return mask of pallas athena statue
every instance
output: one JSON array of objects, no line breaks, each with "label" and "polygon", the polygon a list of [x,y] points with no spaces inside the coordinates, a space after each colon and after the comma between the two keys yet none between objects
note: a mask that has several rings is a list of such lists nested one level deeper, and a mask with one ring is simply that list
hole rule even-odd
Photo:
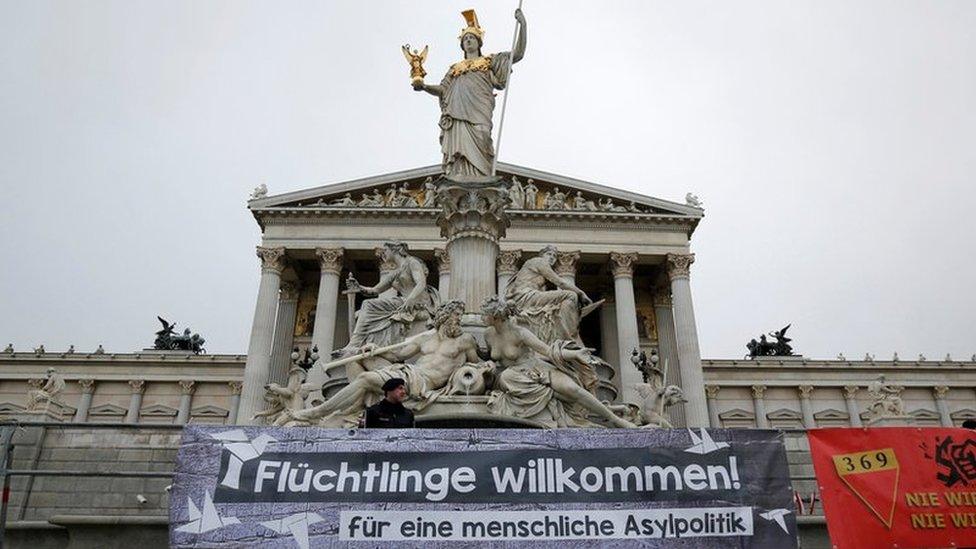
[{"label": "pallas athena statue", "polygon": [[459,36],[464,58],[450,67],[439,85],[425,84],[422,78],[411,80],[415,90],[424,91],[439,98],[441,117],[439,122],[443,172],[447,178],[459,182],[484,179],[491,176],[495,152],[492,140],[492,116],[495,105],[495,90],[502,90],[507,86],[512,64],[522,60],[526,45],[526,21],[520,9],[514,13],[518,24],[515,46],[513,51],[484,55],[482,51],[484,32],[473,9],[462,12],[467,24]]}]

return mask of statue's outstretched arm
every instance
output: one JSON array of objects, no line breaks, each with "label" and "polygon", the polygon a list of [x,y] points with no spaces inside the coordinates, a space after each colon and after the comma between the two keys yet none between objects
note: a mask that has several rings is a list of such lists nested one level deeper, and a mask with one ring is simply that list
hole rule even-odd
[{"label": "statue's outstretched arm", "polygon": [[290,389],[273,384],[269,384],[266,388],[267,391],[278,395],[288,397],[292,396],[292,392]]},{"label": "statue's outstretched arm", "polygon": [[421,352],[421,345],[426,339],[436,334],[436,330],[432,329],[410,337],[404,340],[405,345],[382,356],[393,362],[402,362],[411,358],[417,355]]},{"label": "statue's outstretched arm", "polygon": [[549,352],[549,346],[535,335],[531,330],[521,326],[517,326],[517,330],[523,342],[527,347],[543,356],[548,356]]},{"label": "statue's outstretched arm", "polygon": [[588,299],[584,291],[580,289],[574,284],[566,280],[555,272],[550,265],[544,263],[538,268],[541,275],[548,281],[558,288],[576,293],[578,295],[585,300]]},{"label": "statue's outstretched arm", "polygon": [[434,96],[438,97],[442,97],[444,93],[444,88],[440,85],[430,85],[420,82],[414,84],[415,91],[424,91]]},{"label": "statue's outstretched arm", "polygon": [[363,287],[362,290],[371,294],[379,294],[391,288],[396,275],[396,270],[388,272],[382,276],[377,284],[372,287]]},{"label": "statue's outstretched arm", "polygon": [[524,56],[527,39],[527,28],[526,21],[521,9],[517,9],[515,13],[515,17],[518,23],[517,36],[515,47],[512,52],[512,63],[518,63]]}]

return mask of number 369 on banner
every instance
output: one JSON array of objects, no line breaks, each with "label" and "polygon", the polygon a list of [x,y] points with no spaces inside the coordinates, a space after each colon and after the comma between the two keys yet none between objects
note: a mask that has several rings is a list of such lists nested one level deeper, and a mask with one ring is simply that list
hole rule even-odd
[{"label": "number 369 on banner", "polygon": [[833,456],[833,460],[838,474],[842,476],[850,474],[854,474],[875,471],[889,470],[898,468],[898,463],[893,449],[889,448],[884,449],[858,452],[847,454]]},{"label": "number 369 on banner", "polygon": [[836,470],[841,479],[848,487],[886,527],[891,528],[899,477],[899,464],[893,448],[883,448],[874,450],[835,455],[831,456]]}]

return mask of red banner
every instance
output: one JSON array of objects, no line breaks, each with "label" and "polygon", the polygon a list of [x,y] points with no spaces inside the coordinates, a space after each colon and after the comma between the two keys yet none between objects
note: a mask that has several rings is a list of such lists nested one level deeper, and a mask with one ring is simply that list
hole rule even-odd
[{"label": "red banner", "polygon": [[906,428],[816,429],[808,431],[811,452],[832,543],[837,549],[885,547],[915,548],[976,546],[976,431],[950,428]]}]

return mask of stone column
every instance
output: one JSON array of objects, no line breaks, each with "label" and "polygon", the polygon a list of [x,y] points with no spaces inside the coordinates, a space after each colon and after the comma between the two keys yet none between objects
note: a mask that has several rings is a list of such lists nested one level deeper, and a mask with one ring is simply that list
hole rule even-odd
[{"label": "stone column", "polygon": [[275,326],[272,348],[271,371],[269,380],[279,384],[284,384],[287,379],[287,375],[294,336],[297,306],[300,292],[300,288],[298,282],[281,282],[277,315]]},{"label": "stone column", "polygon": [[807,429],[811,429],[816,428],[816,422],[813,413],[811,400],[811,396],[814,390],[814,387],[810,385],[801,385],[798,388],[803,425]]},{"label": "stone column", "polygon": [[953,427],[953,422],[950,413],[949,407],[946,398],[949,390],[949,386],[935,386],[933,390],[937,409],[940,416],[940,424],[944,427]]},{"label": "stone column", "polygon": [[143,399],[143,395],[145,390],[145,380],[132,380],[128,381],[131,391],[130,400],[127,412],[124,421],[130,424],[138,422]]},{"label": "stone column", "polygon": [[633,350],[639,348],[639,335],[633,281],[634,264],[639,256],[635,253],[626,253],[610,252],[610,264],[614,279],[614,298],[616,305],[616,318],[618,353],[618,362],[620,373],[621,399],[628,403],[638,403],[642,400],[636,392],[636,385],[643,382],[643,377],[631,360]]},{"label": "stone column", "polygon": [[557,259],[554,268],[555,272],[561,276],[565,280],[575,285],[576,279],[577,266],[580,255],[580,251],[573,251],[569,252],[557,252]]},{"label": "stone column", "polygon": [[507,189],[499,180],[490,182],[460,184],[443,178],[438,185],[437,205],[441,208],[437,222],[441,229],[441,235],[447,239],[446,249],[450,257],[451,275],[449,286],[449,298],[464,301],[466,313],[480,315],[480,308],[486,298],[496,294],[496,263],[499,250],[498,240],[503,237],[510,223],[505,211],[508,200]]},{"label": "stone column", "polygon": [[[388,273],[396,268],[396,263],[392,261],[384,261],[383,259],[384,247],[376,247],[374,252],[379,261],[379,265],[380,277],[381,279],[388,274]],[[392,287],[378,294],[378,297],[387,298],[394,297],[398,294],[395,289]],[[316,312],[316,317],[318,317],[318,312]]]},{"label": "stone column", "polygon": [[181,391],[181,397],[178,412],[176,419],[176,424],[184,425],[189,421],[192,405],[192,397],[195,390],[195,380],[179,380],[179,384]]},{"label": "stone column", "polygon": [[500,298],[504,296],[509,279],[518,271],[519,267],[518,263],[522,254],[521,250],[508,250],[504,251],[500,251],[498,256],[496,269],[497,273],[497,294]]},{"label": "stone column", "polygon": [[720,386],[710,385],[705,386],[705,390],[707,401],[707,406],[709,414],[710,428],[721,428],[722,426],[721,420],[719,416],[717,404],[717,397],[720,390]]},{"label": "stone column", "polygon": [[239,381],[228,382],[231,392],[231,397],[229,413],[227,421],[227,424],[233,425],[237,424],[237,422],[243,382]]},{"label": "stone column", "polygon": [[708,424],[707,408],[704,395],[704,379],[701,362],[701,358],[689,280],[689,269],[694,260],[694,254],[667,254],[668,273],[671,283],[672,305],[683,393],[687,401],[685,405],[686,423],[687,427],[701,427]]},{"label": "stone column", "polygon": [[[669,288],[658,288],[653,295],[653,304],[658,335],[658,352],[662,366],[667,362],[666,384],[682,387],[681,372],[678,355],[671,301]],[[687,421],[683,402],[670,407],[667,411],[670,415],[671,422],[676,427],[684,427]],[[719,427],[714,423],[712,427]]]},{"label": "stone column", "polygon": [[[324,358],[327,363],[334,347],[339,295],[339,288],[340,276],[343,266],[344,248],[317,248],[315,253],[320,263],[320,279],[316,309],[315,322],[313,327],[312,344],[318,348],[319,356]],[[312,367],[308,373],[307,382],[319,388],[327,379],[326,372],[320,367]],[[291,368],[290,351],[289,349],[283,360],[283,366],[287,379],[287,371]],[[310,397],[318,392],[314,390]]]},{"label": "stone column", "polygon": [[95,380],[90,378],[84,378],[78,380],[82,392],[80,397],[79,402],[74,419],[74,423],[82,423],[87,421],[92,402],[93,396],[95,389]]},{"label": "stone column", "polygon": [[238,419],[243,423],[252,424],[251,417],[263,408],[264,386],[270,381],[271,367],[271,351],[281,273],[285,265],[285,251],[284,247],[270,248],[258,246],[257,254],[261,261],[261,276],[245,366],[242,392]]},{"label": "stone column", "polygon": [[438,289],[441,299],[445,301],[449,299],[449,292],[451,273],[451,268],[450,257],[445,249],[435,249],[434,254],[437,261],[439,276]]},{"label": "stone column", "polygon": [[850,419],[849,420],[852,427],[861,427],[862,423],[860,415],[860,411],[856,401],[856,397],[859,387],[855,385],[845,386],[844,391],[845,402]]},{"label": "stone column", "polygon": [[753,397],[755,417],[756,415],[757,428],[762,429],[768,429],[769,426],[764,398],[764,393],[767,387],[763,385],[753,385],[751,388]]}]

